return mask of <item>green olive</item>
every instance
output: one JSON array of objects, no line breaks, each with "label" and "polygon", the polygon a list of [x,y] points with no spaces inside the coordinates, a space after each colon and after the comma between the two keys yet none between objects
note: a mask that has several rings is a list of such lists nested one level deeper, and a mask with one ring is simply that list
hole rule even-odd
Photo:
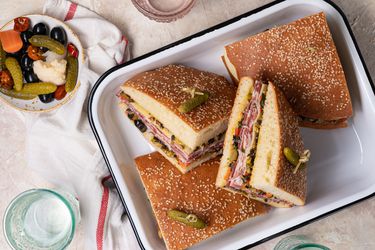
[{"label": "green olive", "polygon": [[209,95],[207,92],[203,92],[203,94],[199,95],[198,94],[196,95],[192,98],[188,100],[181,104],[178,108],[179,112],[183,113],[187,113],[191,111],[198,106],[202,104],[208,100]]},{"label": "green olive", "polygon": [[289,147],[285,147],[283,151],[284,155],[289,162],[294,166],[297,166],[299,162],[300,156],[290,148]]},{"label": "green olive", "polygon": [[300,169],[304,168],[306,165],[306,163],[302,163],[299,165],[298,166],[301,157],[294,151],[290,148],[289,147],[285,147],[283,151],[286,158],[295,168],[293,171],[293,173],[295,173]]},{"label": "green olive", "polygon": [[202,229],[206,227],[207,226],[205,222],[197,217],[197,216],[193,214],[189,214],[176,210],[169,210],[167,213],[168,217],[174,220],[182,223],[188,226],[190,226],[198,229]]}]

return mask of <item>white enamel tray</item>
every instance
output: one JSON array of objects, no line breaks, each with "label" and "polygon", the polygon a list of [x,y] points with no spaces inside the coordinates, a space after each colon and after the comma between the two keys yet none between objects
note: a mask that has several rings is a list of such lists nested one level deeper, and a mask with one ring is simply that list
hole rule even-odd
[{"label": "white enamel tray", "polygon": [[143,139],[140,133],[124,116],[118,109],[116,94],[119,86],[126,80],[138,73],[172,63],[178,63],[221,74],[229,77],[220,58],[223,52],[223,46],[274,26],[285,24],[302,17],[322,11],[325,12],[345,71],[354,109],[354,116],[350,119],[348,128],[332,130],[301,129],[306,147],[312,150],[312,159],[309,165],[307,206],[288,209],[272,209],[270,213],[260,217],[246,221],[195,246],[191,249],[234,249],[250,247],[300,226],[373,195],[375,190],[375,135],[373,131],[375,123],[375,94],[368,72],[358,49],[348,22],[341,10],[328,0],[280,0],[272,3],[189,37],[109,70],[98,81],[92,91],[89,102],[89,117],[91,125],[108,166],[114,179],[141,248],[150,249],[166,249],[163,243],[158,237],[156,223],[132,158],[154,151],[152,147]]}]

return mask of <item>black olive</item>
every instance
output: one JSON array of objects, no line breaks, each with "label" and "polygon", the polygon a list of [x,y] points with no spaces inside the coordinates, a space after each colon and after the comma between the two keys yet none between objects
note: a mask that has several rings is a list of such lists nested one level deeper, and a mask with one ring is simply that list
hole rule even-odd
[{"label": "black olive", "polygon": [[50,35],[50,37],[55,40],[59,42],[64,45],[66,44],[67,38],[66,33],[64,29],[60,27],[55,27],[51,30]]},{"label": "black olive", "polygon": [[28,45],[24,45],[21,49],[21,50],[17,52],[17,59],[20,64],[21,65],[23,56],[28,54],[27,51]]},{"label": "black olive", "polygon": [[24,54],[27,54],[27,50],[29,46],[29,44],[28,46],[27,44],[23,46],[19,52],[21,54],[21,58]]},{"label": "black olive", "polygon": [[32,68],[33,64],[33,60],[26,54],[24,54],[21,59],[20,63],[22,70],[30,70]]},{"label": "black olive", "polygon": [[42,23],[40,23],[36,24],[33,28],[33,33],[36,35],[48,35],[48,28],[46,24]]},{"label": "black olive", "polygon": [[24,77],[25,81],[28,83],[39,82],[39,80],[37,76],[33,71],[32,69],[28,70],[25,70]]},{"label": "black olive", "polygon": [[133,111],[132,110],[128,108],[126,111],[127,115],[130,120],[134,120],[135,119],[135,115]]},{"label": "black olive", "polygon": [[54,93],[49,93],[51,94],[46,94],[40,95],[38,96],[41,102],[45,103],[49,103],[53,101],[54,99]]},{"label": "black olive", "polygon": [[9,53],[8,56],[13,57],[20,63],[21,59],[23,55],[24,53],[25,55],[24,49],[26,48],[22,47],[20,50],[14,53]]},{"label": "black olive", "polygon": [[33,32],[31,30],[27,30],[23,32],[21,32],[20,37],[21,35],[21,39],[23,42],[24,46],[29,44],[29,41],[28,40],[33,36]]},{"label": "black olive", "polygon": [[137,128],[143,133],[146,132],[147,128],[144,123],[140,120],[135,120],[134,123]]}]

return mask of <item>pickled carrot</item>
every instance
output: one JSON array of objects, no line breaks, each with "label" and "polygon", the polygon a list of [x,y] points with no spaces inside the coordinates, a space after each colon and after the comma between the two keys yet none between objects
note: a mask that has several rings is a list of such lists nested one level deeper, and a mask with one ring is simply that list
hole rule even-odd
[{"label": "pickled carrot", "polygon": [[9,53],[14,53],[18,51],[23,47],[23,43],[20,36],[20,33],[16,31],[12,30],[8,30],[6,31],[1,31],[0,34],[0,38],[4,51],[8,52]]}]

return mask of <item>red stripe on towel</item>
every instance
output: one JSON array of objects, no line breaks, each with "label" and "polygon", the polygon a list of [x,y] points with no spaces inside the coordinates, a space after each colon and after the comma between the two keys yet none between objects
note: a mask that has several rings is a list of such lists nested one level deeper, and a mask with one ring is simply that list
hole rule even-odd
[{"label": "red stripe on towel", "polygon": [[64,21],[67,21],[73,19],[75,13],[77,8],[77,4],[75,3],[71,3],[68,11],[65,17]]},{"label": "red stripe on towel", "polygon": [[108,180],[112,178],[112,177],[113,176],[109,175],[105,177],[103,177],[102,181],[102,185],[103,184]]},{"label": "red stripe on towel", "polygon": [[128,41],[126,37],[123,35],[122,37],[122,41],[125,41],[126,45],[128,45]]},{"label": "red stripe on towel", "polygon": [[105,184],[106,181],[111,178],[110,174],[109,176],[104,177],[101,182],[101,183],[103,187],[103,191],[100,209],[96,233],[96,238],[97,248],[98,250],[102,250],[103,249],[104,231],[104,227],[106,219],[108,205],[109,199],[109,189]]},{"label": "red stripe on towel", "polygon": [[123,34],[121,41],[121,42],[125,42],[125,47],[122,61],[119,63],[121,64],[125,62],[127,58],[127,52],[128,40]]}]

